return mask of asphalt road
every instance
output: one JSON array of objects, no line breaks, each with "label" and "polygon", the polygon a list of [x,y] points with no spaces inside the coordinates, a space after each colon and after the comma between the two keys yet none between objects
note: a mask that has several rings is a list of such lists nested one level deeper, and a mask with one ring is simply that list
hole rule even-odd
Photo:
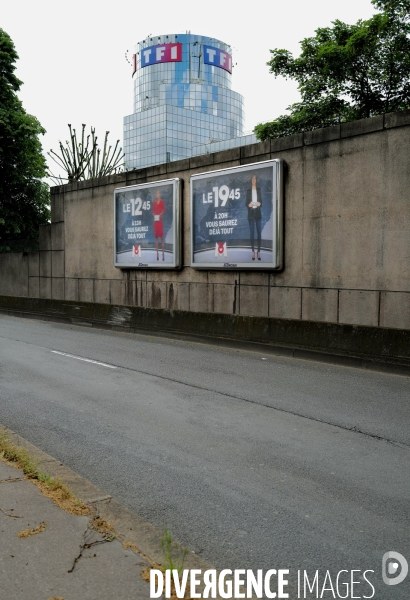
[{"label": "asphalt road", "polygon": [[[297,570],[318,571],[320,583],[328,570],[334,579],[339,571],[357,569],[354,596],[371,597],[372,589],[362,576],[366,569],[376,571],[367,575],[377,590],[373,598],[403,600],[410,598],[410,574],[402,584],[388,586],[380,583],[382,555],[391,549],[404,555],[410,564],[410,468],[410,378],[179,340],[97,330],[0,315],[0,421],[92,482],[156,526],[167,526],[176,538],[219,568],[290,569],[290,591],[294,590]],[[322,597],[334,598],[329,590]],[[74,357],[105,363],[87,362]]]}]

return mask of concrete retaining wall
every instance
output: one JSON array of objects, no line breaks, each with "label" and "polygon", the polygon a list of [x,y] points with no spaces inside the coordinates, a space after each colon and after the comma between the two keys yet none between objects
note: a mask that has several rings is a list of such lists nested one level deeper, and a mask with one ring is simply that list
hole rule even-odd
[{"label": "concrete retaining wall", "polygon": [[[40,252],[27,255],[0,255],[0,294],[4,295],[121,305],[205,313],[217,313],[404,329],[410,329],[410,111],[382,116],[270,141],[104,178],[52,188],[52,222],[40,231]],[[189,178],[191,174],[271,159],[282,158],[286,161],[285,200],[285,267],[282,273],[262,272],[195,271],[188,266],[190,254],[189,218]],[[183,180],[183,269],[177,272],[122,270],[113,267],[113,188],[178,176]]]}]

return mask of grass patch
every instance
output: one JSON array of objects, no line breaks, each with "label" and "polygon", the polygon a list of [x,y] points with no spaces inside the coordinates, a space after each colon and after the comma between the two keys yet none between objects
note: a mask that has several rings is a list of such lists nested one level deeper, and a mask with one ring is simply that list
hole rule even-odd
[{"label": "grass patch", "polygon": [[161,540],[161,546],[164,556],[164,570],[177,570],[179,575],[183,569],[185,559],[188,552],[187,548],[182,546],[172,539],[171,532],[164,526],[164,534]]},{"label": "grass patch", "polygon": [[[177,600],[178,596],[177,595],[174,581],[172,571],[176,570],[181,584],[181,574],[184,569],[184,564],[188,549],[182,546],[172,538],[171,534],[168,529],[164,526],[164,534],[161,540],[161,546],[164,558],[164,564],[160,565],[153,563],[151,567],[146,567],[141,573],[141,577],[147,582],[149,583],[152,569],[160,570],[165,574],[168,569],[171,573],[170,600]],[[185,590],[184,599],[187,600],[191,600],[190,587],[187,583]]]},{"label": "grass patch", "polygon": [[59,507],[71,514],[76,515],[87,515],[91,514],[90,509],[83,503],[57,478],[52,478],[50,475],[40,472],[38,468],[38,461],[32,458],[26,450],[10,441],[5,430],[0,433],[0,459],[17,468],[22,469],[27,479],[31,480],[40,490],[45,496],[49,498]]},{"label": "grass patch", "polygon": [[5,431],[0,432],[0,457],[6,462],[11,463],[18,468],[22,469],[25,475],[29,478],[37,477],[39,474],[36,461],[31,458],[26,450],[17,446],[10,441]]}]

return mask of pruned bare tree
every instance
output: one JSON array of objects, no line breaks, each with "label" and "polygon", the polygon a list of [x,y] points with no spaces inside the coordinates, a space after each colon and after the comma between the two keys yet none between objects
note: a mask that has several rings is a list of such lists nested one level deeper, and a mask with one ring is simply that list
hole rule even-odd
[{"label": "pruned bare tree", "polygon": [[47,153],[59,167],[63,169],[65,173],[63,176],[50,174],[51,178],[56,184],[60,185],[66,182],[77,181],[100,177],[111,174],[120,172],[124,167],[124,156],[122,149],[119,145],[120,141],[118,139],[114,148],[108,143],[109,131],[105,135],[103,149],[99,148],[98,143],[98,138],[95,134],[95,128],[91,127],[91,133],[86,136],[85,131],[86,125],[82,124],[81,141],[77,139],[76,131],[69,123],[70,139],[66,141],[65,146],[60,140],[60,155],[52,150]]}]

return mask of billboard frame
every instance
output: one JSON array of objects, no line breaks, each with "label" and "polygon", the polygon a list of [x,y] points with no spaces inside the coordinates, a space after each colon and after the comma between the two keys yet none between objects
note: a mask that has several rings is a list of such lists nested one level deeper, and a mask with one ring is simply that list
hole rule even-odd
[{"label": "billboard frame", "polygon": [[[263,161],[222,169],[195,174],[190,176],[190,241],[191,245],[190,254],[190,267],[197,270],[244,270],[255,271],[268,270],[277,272],[283,270],[284,266],[284,169],[285,163],[283,159],[272,159],[267,161]],[[250,171],[260,168],[267,168],[270,164],[276,173],[276,206],[271,206],[274,212],[276,207],[276,218],[272,228],[272,239],[275,239],[275,250],[277,259],[276,263],[257,262],[253,263],[201,263],[195,262],[194,258],[195,254],[194,249],[194,181],[208,178],[229,172]]]},{"label": "billboard frame", "polygon": [[[145,183],[132,185],[114,189],[113,196],[113,234],[114,246],[113,251],[114,267],[121,269],[162,270],[175,270],[181,268],[182,248],[181,219],[182,185],[182,179],[178,178],[171,178],[163,180],[153,181]],[[141,189],[153,188],[173,184],[173,259],[173,263],[151,262],[146,263],[141,261],[137,265],[136,261],[127,263],[117,262],[117,211],[116,194]]]}]

